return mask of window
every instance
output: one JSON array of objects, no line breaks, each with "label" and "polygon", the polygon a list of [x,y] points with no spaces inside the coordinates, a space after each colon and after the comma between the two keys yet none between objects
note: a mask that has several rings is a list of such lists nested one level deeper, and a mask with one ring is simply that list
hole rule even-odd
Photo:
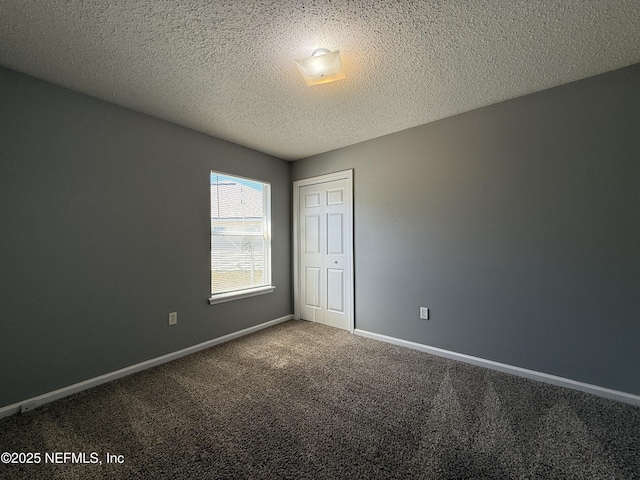
[{"label": "window", "polygon": [[275,288],[271,284],[270,194],[270,184],[211,171],[210,176],[211,231],[211,293],[210,304],[222,302],[270,292]]}]

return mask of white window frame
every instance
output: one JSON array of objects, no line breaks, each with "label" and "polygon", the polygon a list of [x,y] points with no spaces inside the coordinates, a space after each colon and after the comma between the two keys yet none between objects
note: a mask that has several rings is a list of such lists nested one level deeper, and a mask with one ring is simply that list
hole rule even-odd
[{"label": "white window frame", "polygon": [[[213,261],[213,245],[210,245],[210,292],[209,304],[212,305],[230,301],[273,292],[275,287],[272,283],[271,230],[271,184],[265,181],[244,177],[215,170],[211,170],[209,173],[211,179],[211,174],[223,175],[231,179],[235,179],[259,183],[264,186],[263,193],[263,216],[264,228],[263,237],[265,241],[264,264],[264,282],[261,286],[244,288],[216,293],[212,293],[213,287],[212,283]],[[210,237],[213,237],[213,228],[210,224]],[[213,201],[210,197],[210,209]],[[214,213],[210,211],[210,219]]]}]

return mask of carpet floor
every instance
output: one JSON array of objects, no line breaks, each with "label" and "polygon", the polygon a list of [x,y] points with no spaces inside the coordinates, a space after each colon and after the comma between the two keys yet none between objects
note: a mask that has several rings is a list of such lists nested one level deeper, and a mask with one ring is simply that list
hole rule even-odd
[{"label": "carpet floor", "polygon": [[0,420],[0,452],[40,453],[40,464],[0,463],[0,478],[8,479],[523,479],[640,479],[640,408],[356,336],[343,331],[303,321],[290,321],[49,404],[27,413]]}]

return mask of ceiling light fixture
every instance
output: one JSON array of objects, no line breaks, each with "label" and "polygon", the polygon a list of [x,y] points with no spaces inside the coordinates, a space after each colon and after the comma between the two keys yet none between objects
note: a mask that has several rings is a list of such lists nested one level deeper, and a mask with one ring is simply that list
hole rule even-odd
[{"label": "ceiling light fixture", "polygon": [[343,70],[339,50],[332,52],[325,48],[318,48],[312,52],[311,57],[295,60],[297,66],[308,86],[310,86],[345,79],[346,77]]}]

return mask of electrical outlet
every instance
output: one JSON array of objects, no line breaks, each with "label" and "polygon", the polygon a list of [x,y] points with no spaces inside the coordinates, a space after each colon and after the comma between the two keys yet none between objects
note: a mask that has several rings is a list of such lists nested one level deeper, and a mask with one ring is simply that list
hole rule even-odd
[{"label": "electrical outlet", "polygon": [[169,325],[173,325],[177,324],[177,312],[170,312],[168,316],[168,323]]},{"label": "electrical outlet", "polygon": [[21,413],[25,413],[30,411],[34,409],[36,406],[36,402],[34,401],[30,401],[32,402],[28,402],[21,405],[20,411]]},{"label": "electrical outlet", "polygon": [[420,318],[428,320],[429,318],[429,308],[425,307],[420,307]]}]

